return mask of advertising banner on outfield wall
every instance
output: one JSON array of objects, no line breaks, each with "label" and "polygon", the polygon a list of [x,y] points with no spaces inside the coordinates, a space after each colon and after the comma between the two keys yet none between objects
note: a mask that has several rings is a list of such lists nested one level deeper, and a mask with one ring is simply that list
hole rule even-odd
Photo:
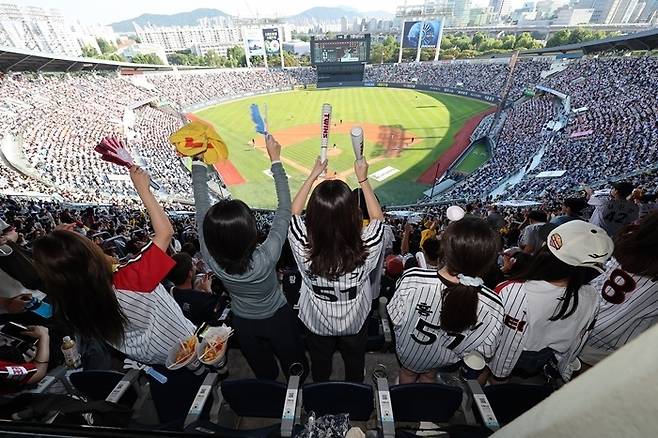
[{"label": "advertising banner on outfield wall", "polygon": [[442,21],[436,20],[432,21],[413,21],[405,22],[404,25],[402,44],[402,48],[416,49],[418,46],[420,37],[421,48],[436,48],[441,34]]},{"label": "advertising banner on outfield wall", "polygon": [[263,28],[262,31],[264,43],[265,50],[268,55],[278,54],[281,49],[281,43],[278,28]]},{"label": "advertising banner on outfield wall", "polygon": [[243,36],[245,47],[245,53],[248,58],[252,56],[264,56],[265,54],[263,35],[260,29],[246,29]]}]

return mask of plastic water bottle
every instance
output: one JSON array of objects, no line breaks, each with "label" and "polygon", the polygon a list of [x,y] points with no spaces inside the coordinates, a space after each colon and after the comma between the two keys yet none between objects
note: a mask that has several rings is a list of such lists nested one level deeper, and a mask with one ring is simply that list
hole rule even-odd
[{"label": "plastic water bottle", "polygon": [[64,336],[62,343],[61,350],[63,354],[66,367],[73,369],[81,367],[81,358],[76,345],[75,341],[68,336]]}]

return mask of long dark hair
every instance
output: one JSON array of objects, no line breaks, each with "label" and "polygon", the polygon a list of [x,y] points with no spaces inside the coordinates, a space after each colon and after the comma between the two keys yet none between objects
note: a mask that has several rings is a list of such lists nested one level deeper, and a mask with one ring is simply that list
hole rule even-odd
[{"label": "long dark hair", "polygon": [[514,277],[514,279],[523,281],[534,280],[541,280],[549,282],[562,281],[567,280],[566,290],[560,299],[561,303],[549,320],[554,321],[567,318],[573,314],[576,310],[579,302],[579,297],[578,293],[581,287],[589,282],[600,274],[594,269],[589,267],[575,266],[569,265],[559,260],[556,256],[552,254],[548,246],[545,245],[534,254],[529,264],[521,273]]},{"label": "long dark hair", "polygon": [[119,305],[112,283],[112,268],[110,262],[100,248],[86,237],[70,231],[54,231],[54,232],[34,242],[33,253],[36,269],[44,284],[44,289],[53,303],[56,314],[65,320],[82,336],[102,340],[115,345],[119,344],[123,339],[128,322]]},{"label": "long dark hair", "polygon": [[356,197],[345,182],[338,180],[327,180],[320,183],[311,194],[306,211],[306,223],[308,235],[308,257],[310,261],[310,272],[321,277],[334,280],[342,275],[349,273],[364,264],[368,253],[361,238],[362,218]]},{"label": "long dark hair", "polygon": [[[463,274],[472,277],[484,277],[495,263],[500,246],[500,241],[495,231],[489,226],[485,220],[471,216],[467,216],[460,220],[451,223],[442,234],[439,249],[439,257],[441,262],[451,275]],[[461,332],[477,324],[477,310],[480,288],[461,284],[455,284],[444,289],[440,319],[440,326],[444,331]]]},{"label": "long dark hair", "polygon": [[615,247],[613,255],[621,265],[624,270],[634,274],[650,278],[655,281],[658,280],[658,253],[655,248],[658,248],[658,210],[646,216],[640,221],[639,225],[630,225],[621,230],[616,236],[614,240]]},{"label": "long dark hair", "polygon": [[242,200],[223,200],[212,206],[208,211],[203,222],[203,232],[206,245],[210,254],[220,267],[229,274],[236,275],[244,274],[249,268],[251,264],[253,253],[258,243],[258,232],[255,218],[251,209]]}]

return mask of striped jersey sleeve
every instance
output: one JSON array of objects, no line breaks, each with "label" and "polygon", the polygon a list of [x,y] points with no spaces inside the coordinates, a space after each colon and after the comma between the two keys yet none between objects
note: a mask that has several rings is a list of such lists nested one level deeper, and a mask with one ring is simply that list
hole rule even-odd
[{"label": "striped jersey sleeve", "polygon": [[370,272],[376,268],[384,248],[385,240],[385,226],[383,221],[379,220],[374,220],[369,223],[367,227],[362,230],[362,237],[364,244],[368,251],[368,255],[365,264],[365,271]]},{"label": "striped jersey sleeve", "polygon": [[293,215],[289,226],[288,239],[295,259],[300,270],[306,265],[307,245],[308,245],[307,232],[304,220],[300,215]]},{"label": "striped jersey sleeve", "polygon": [[499,343],[495,351],[488,364],[494,376],[500,379],[508,377],[518,361],[524,349],[524,343],[527,332],[527,300],[525,295],[522,291],[523,282],[504,282],[497,287],[495,292],[497,293],[502,303],[504,311],[502,328]]}]

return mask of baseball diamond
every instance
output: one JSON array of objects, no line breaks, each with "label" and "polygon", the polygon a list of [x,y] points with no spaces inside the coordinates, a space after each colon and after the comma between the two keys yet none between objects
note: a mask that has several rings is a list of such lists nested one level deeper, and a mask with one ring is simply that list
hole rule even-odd
[{"label": "baseball diamond", "polygon": [[[271,208],[275,206],[275,198],[270,176],[265,171],[269,166],[262,136],[255,132],[249,116],[249,104],[268,105],[269,130],[283,146],[282,160],[287,166],[292,191],[298,190],[320,152],[321,110],[323,102],[333,106],[329,139],[329,177],[337,177],[352,185],[356,184],[352,168],[354,157],[350,137],[350,127],[361,126],[364,130],[364,154],[371,166],[372,173],[391,167],[398,171],[379,181],[372,181],[378,196],[384,204],[400,203],[417,198],[430,186],[435,162],[450,155],[441,165],[444,169],[460,154],[450,153],[458,137],[468,138],[482,114],[490,108],[489,104],[465,97],[409,90],[393,89],[342,88],[323,90],[300,90],[261,96],[225,103],[195,112],[192,116],[212,124],[229,145],[230,162],[220,165],[219,170],[234,196],[256,207]],[[486,158],[478,157],[481,164]],[[428,181],[426,173],[431,173]]]}]

